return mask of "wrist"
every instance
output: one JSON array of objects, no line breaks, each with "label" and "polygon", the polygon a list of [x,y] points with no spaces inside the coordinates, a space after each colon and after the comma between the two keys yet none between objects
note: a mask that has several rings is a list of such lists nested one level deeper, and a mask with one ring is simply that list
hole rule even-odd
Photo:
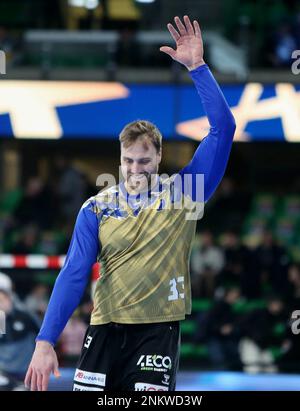
[{"label": "wrist", "polygon": [[187,69],[190,71],[194,70],[201,66],[206,64],[204,60],[202,60],[198,62],[189,66],[187,66]]},{"label": "wrist", "polygon": [[49,342],[45,340],[37,340],[36,343],[36,347],[38,347],[42,349],[45,348],[45,349],[49,348],[53,348],[53,345]]}]

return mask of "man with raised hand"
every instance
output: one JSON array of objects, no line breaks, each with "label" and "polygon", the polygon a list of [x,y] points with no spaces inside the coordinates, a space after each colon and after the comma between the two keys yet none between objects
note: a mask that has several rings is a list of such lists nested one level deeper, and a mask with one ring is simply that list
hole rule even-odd
[{"label": "man with raised hand", "polygon": [[[178,173],[176,178],[165,183],[157,174],[162,155],[162,136],[157,127],[148,121],[138,120],[126,125],[120,134],[121,152],[121,166],[124,182],[104,190],[85,202],[78,215],[65,263],[57,279],[42,326],[37,338],[36,348],[24,382],[33,390],[47,390],[50,372],[58,376],[58,363],[54,346],[66,323],[79,303],[89,278],[91,268],[97,259],[101,260],[102,274],[97,284],[94,296],[94,307],[79,361],[75,372],[73,389],[80,391],[124,390],[151,391],[175,391],[180,347],[180,323],[191,310],[191,291],[189,269],[190,250],[196,227],[196,218],[186,218],[186,207],[173,207],[181,195],[188,200],[185,204],[204,203],[210,198],[224,175],[235,131],[235,121],[220,89],[203,58],[203,44],[199,23],[184,16],[183,23],[179,17],[175,17],[175,26],[168,23],[168,28],[176,43],[176,50],[166,46],[159,49],[187,68],[198,92],[210,124],[210,132],[199,146],[189,164]],[[184,179],[191,176],[190,183],[177,184],[179,179]],[[164,109],[159,101],[157,109]],[[204,179],[197,179],[200,174]],[[199,181],[204,183],[199,188]]]}]

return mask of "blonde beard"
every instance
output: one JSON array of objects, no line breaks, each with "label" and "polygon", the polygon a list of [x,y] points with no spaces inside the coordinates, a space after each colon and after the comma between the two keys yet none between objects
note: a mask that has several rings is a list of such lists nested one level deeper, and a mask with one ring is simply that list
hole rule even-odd
[{"label": "blonde beard", "polygon": [[[129,182],[131,178],[131,176],[126,180],[125,185],[126,190],[130,193],[133,194],[138,194],[142,192],[146,192],[150,190],[154,186],[155,186],[157,179],[157,174],[153,175],[154,174],[150,174],[148,178],[145,176],[147,180],[146,182],[141,185],[140,181],[136,181],[136,185]],[[141,180],[144,182],[144,179]]]}]

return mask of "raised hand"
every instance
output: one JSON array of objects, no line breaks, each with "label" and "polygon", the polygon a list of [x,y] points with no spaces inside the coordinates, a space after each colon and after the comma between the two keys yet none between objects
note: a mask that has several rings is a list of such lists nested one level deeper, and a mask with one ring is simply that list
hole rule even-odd
[{"label": "raised hand", "polygon": [[201,65],[205,64],[203,57],[203,44],[201,32],[198,22],[195,19],[192,24],[188,16],[184,15],[184,25],[178,16],[174,18],[178,31],[174,27],[170,22],[167,26],[169,31],[176,43],[176,50],[170,47],[166,46],[160,47],[160,51],[164,52],[172,57],[172,59],[186,66],[189,70],[193,70]]}]

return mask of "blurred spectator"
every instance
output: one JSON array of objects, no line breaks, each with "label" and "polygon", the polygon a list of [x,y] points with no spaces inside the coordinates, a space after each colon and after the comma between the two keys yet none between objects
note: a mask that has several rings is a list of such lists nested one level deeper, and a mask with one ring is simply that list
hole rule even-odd
[{"label": "blurred spectator", "polygon": [[90,294],[87,290],[82,297],[80,305],[68,322],[64,330],[63,331],[59,341],[59,353],[62,362],[64,366],[74,366],[76,363],[79,355],[81,351],[84,338],[87,328],[90,323],[90,319],[91,313],[93,309],[93,303]]},{"label": "blurred spectator", "polygon": [[194,249],[191,258],[191,263],[193,286],[194,291],[196,295],[209,298],[213,296],[215,288],[215,279],[219,272],[223,268],[224,262],[224,258],[222,250],[214,244],[212,233],[207,230],[202,233],[198,243]]},{"label": "blurred spectator", "polygon": [[299,49],[300,47],[300,8],[298,4],[298,10],[295,14],[293,22],[293,31],[297,45],[297,49]]},{"label": "blurred spectator", "polygon": [[[209,227],[216,227],[218,231],[226,231],[240,226],[247,211],[248,211],[250,202],[249,199],[250,195],[246,192],[237,189],[235,181],[229,177],[224,177],[215,195],[208,203],[206,207],[205,225]],[[219,213],[221,209],[223,213]],[[225,214],[227,218],[223,218]]]},{"label": "blurred spectator", "polygon": [[58,179],[57,189],[58,193],[60,214],[62,218],[66,220],[66,223],[73,223],[83,203],[86,199],[87,188],[86,181],[82,172],[76,167],[72,165],[69,159],[60,156],[56,158],[56,166],[58,173]]},{"label": "blurred spectator", "polygon": [[38,248],[38,252],[41,254],[50,255],[56,255],[60,253],[60,245],[58,240],[53,232],[49,231],[46,231],[41,234],[41,238],[39,242]]},{"label": "blurred spectator", "polygon": [[82,298],[80,308],[80,317],[84,322],[87,325],[91,324],[90,323],[90,319],[93,308],[93,302],[91,298],[91,292],[90,292],[87,290]]},{"label": "blurred spectator", "polygon": [[14,54],[14,42],[6,28],[4,26],[0,26],[0,50],[5,51],[6,63],[8,65],[13,62]]},{"label": "blurred spectator", "polygon": [[33,313],[39,318],[42,320],[46,311],[49,300],[49,291],[48,287],[44,284],[40,283],[41,284],[36,284],[30,293],[26,298],[25,300],[25,304],[28,310]]},{"label": "blurred spectator", "polygon": [[217,280],[219,287],[222,287],[234,284],[240,287],[243,296],[249,299],[260,297],[260,286],[261,280],[259,270],[257,270],[255,258],[251,250],[242,244],[238,235],[238,234],[233,231],[226,231],[222,236],[222,246],[225,257],[225,265]]},{"label": "blurred spectator", "polygon": [[13,303],[15,307],[21,310],[23,310],[26,308],[25,307],[23,303],[17,294],[15,293],[14,288],[14,284],[8,275],[2,272],[0,272],[0,289],[5,290],[7,290],[11,295],[13,299]]},{"label": "blurred spectator", "polygon": [[0,310],[5,313],[5,334],[0,334],[0,370],[2,381],[6,379],[6,384],[0,384],[0,390],[7,390],[9,386],[12,390],[17,384],[21,386],[33,352],[35,344],[35,337],[39,329],[39,326],[33,317],[24,310],[18,309],[14,303],[12,291],[12,284],[8,281],[3,280],[3,274],[0,283]]},{"label": "blurred spectator", "polygon": [[15,224],[23,226],[27,224],[37,224],[41,228],[48,228],[52,226],[53,220],[53,195],[47,186],[40,177],[36,176],[30,178],[27,182],[23,197],[14,213],[15,220],[16,220]]},{"label": "blurred spectator", "polygon": [[39,232],[37,226],[33,225],[28,225],[23,228],[23,229],[20,234],[20,236],[15,245],[12,247],[11,252],[15,254],[31,254],[35,252],[38,241]]},{"label": "blurred spectator", "polygon": [[271,39],[270,44],[271,51],[270,58],[271,64],[275,67],[290,67],[293,61],[291,57],[293,51],[297,49],[297,41],[293,33],[292,28],[289,22],[282,22],[276,30]]},{"label": "blurred spectator", "polygon": [[292,312],[292,311],[300,309],[300,264],[296,264],[294,263],[289,267],[288,272],[289,290],[287,295],[288,297],[288,306],[290,311]]},{"label": "blurred spectator", "polygon": [[60,353],[63,357],[64,366],[74,366],[82,349],[82,345],[87,328],[87,324],[80,318],[80,309],[78,309],[69,320],[60,338]]},{"label": "blurred spectator", "polygon": [[227,285],[233,283],[237,285],[241,283],[241,274],[244,268],[245,262],[245,248],[240,244],[240,240],[236,233],[232,231],[228,231],[223,234],[222,239],[222,246],[225,258],[225,265],[222,271],[219,276],[218,280],[219,284],[223,285]]},{"label": "blurred spectator", "polygon": [[[300,308],[299,281],[299,265],[295,265],[291,271],[291,275],[297,284],[295,288],[296,293],[294,295],[297,297],[293,299],[291,304],[290,300],[288,304],[289,320],[290,318],[288,335],[289,343],[284,351],[282,356],[278,359],[277,363],[279,372],[286,372],[299,373],[300,355],[300,341],[299,334],[293,332],[292,327],[294,321],[298,321],[299,317]],[[295,316],[294,310],[298,312],[298,315]]]},{"label": "blurred spectator", "polygon": [[6,291],[8,293],[12,294],[13,292],[13,285],[11,280],[9,276],[4,273],[0,272],[0,288],[2,291]]},{"label": "blurred spectator", "polygon": [[290,343],[288,339],[288,315],[283,300],[277,296],[271,296],[268,300],[267,307],[263,309],[253,311],[246,315],[242,322],[242,329],[243,337],[240,343],[240,348],[241,358],[244,365],[244,371],[253,373],[262,372],[276,372],[277,368],[275,356],[283,354],[289,347]]},{"label": "blurred spectator", "polygon": [[232,287],[226,290],[224,298],[214,304],[213,308],[204,314],[200,314],[197,321],[198,331],[196,337],[196,342],[205,341],[207,345],[210,360],[214,367],[218,369],[223,369],[240,370],[242,365],[240,359],[238,345],[239,347],[240,333],[239,325],[240,315],[234,310],[234,305],[240,301],[240,289],[236,287]]},{"label": "blurred spectator", "polygon": [[287,271],[289,260],[288,254],[284,247],[278,245],[274,239],[271,232],[266,230],[263,234],[262,241],[261,245],[257,247],[255,252],[256,260],[258,264],[258,270],[260,271],[264,285],[270,285],[273,292],[276,293],[285,295],[288,288]]},{"label": "blurred spectator", "polygon": [[13,45],[12,39],[10,37],[8,33],[6,28],[4,26],[0,26],[0,49],[6,53],[7,54],[9,54],[11,52]]}]

